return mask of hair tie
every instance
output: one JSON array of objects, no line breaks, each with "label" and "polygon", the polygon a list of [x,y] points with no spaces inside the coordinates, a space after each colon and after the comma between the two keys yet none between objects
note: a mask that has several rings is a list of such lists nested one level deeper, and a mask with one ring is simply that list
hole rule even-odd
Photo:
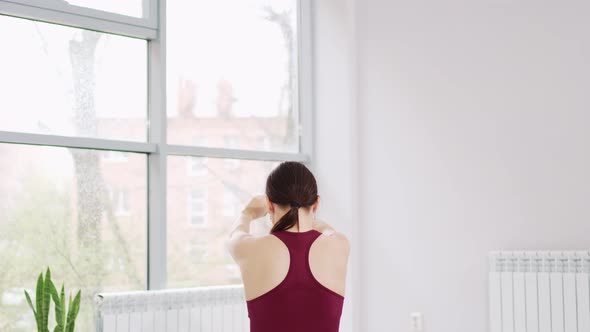
[{"label": "hair tie", "polygon": [[291,207],[295,207],[298,208],[302,206],[300,203],[296,202],[292,202],[290,203]]}]

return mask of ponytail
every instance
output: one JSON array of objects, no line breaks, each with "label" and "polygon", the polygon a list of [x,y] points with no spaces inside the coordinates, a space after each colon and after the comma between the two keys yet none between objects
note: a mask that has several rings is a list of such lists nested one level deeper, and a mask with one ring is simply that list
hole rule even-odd
[{"label": "ponytail", "polygon": [[283,231],[290,228],[295,225],[298,224],[299,215],[298,213],[299,207],[295,206],[291,206],[291,207],[288,212],[283,215],[273,226],[271,230],[271,232]]}]

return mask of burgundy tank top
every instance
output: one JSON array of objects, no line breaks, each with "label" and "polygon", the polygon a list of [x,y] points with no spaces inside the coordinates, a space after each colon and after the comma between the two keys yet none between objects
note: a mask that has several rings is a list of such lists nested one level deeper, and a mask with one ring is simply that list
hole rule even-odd
[{"label": "burgundy tank top", "polygon": [[338,332],[344,297],[321,284],[312,274],[308,257],[311,245],[322,233],[314,229],[303,232],[280,231],[271,233],[282,241],[287,246],[290,256],[290,265],[286,277],[273,289],[247,302],[248,315],[250,319],[250,332]]}]

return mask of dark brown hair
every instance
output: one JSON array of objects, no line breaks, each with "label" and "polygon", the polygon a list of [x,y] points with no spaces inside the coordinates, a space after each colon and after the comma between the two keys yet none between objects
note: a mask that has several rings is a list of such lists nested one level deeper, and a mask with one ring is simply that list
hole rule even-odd
[{"label": "dark brown hair", "polygon": [[302,163],[291,161],[285,161],[278,165],[269,175],[266,182],[266,194],[270,201],[276,204],[284,206],[292,206],[285,215],[273,225],[271,232],[282,231],[290,228],[299,222],[298,211],[299,207],[308,208],[316,202],[318,197],[316,179],[308,168]]}]

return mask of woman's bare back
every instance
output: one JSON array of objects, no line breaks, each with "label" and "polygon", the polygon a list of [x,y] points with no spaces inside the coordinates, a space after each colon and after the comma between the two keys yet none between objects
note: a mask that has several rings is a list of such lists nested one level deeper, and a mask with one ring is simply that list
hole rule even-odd
[{"label": "woman's bare back", "polygon": [[[289,269],[290,261],[289,251],[284,243],[271,233],[254,238],[249,246],[241,248],[246,251],[239,255],[243,258],[238,261],[244,283],[246,299],[251,300],[266,293],[281,283],[286,276]],[[347,265],[349,254],[349,241],[342,233],[328,231],[322,233],[311,245],[309,255],[309,264],[312,274],[318,282],[327,288],[339,294],[344,296]]]}]

